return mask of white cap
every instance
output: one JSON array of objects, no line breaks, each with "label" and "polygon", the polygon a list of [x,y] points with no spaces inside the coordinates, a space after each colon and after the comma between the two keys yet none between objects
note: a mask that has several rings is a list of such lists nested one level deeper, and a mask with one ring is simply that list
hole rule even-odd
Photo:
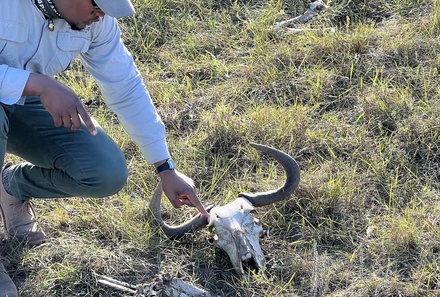
[{"label": "white cap", "polygon": [[106,14],[113,17],[118,18],[129,16],[134,14],[135,10],[130,0],[95,0],[95,2],[102,11]]}]

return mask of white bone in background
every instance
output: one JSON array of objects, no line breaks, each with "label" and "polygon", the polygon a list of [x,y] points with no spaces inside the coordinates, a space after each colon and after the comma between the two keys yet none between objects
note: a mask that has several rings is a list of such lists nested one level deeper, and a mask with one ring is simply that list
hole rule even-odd
[{"label": "white bone in background", "polygon": [[[308,7],[307,11],[302,15],[284,21],[278,22],[272,27],[276,30],[280,29],[287,26],[289,24],[293,23],[304,24],[311,20],[316,14],[325,9],[328,7],[322,0],[318,0],[309,4]],[[293,33],[299,33],[304,31],[304,29],[292,28],[284,28],[286,29]]]}]

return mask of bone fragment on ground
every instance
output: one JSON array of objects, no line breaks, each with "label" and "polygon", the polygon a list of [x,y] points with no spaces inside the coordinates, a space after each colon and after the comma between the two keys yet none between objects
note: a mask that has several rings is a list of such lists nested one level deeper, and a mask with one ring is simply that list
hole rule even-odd
[{"label": "bone fragment on ground", "polygon": [[176,278],[173,278],[166,286],[163,291],[164,292],[165,296],[196,297],[214,297],[216,296],[205,290],[197,287],[180,279]]},{"label": "bone fragment on ground", "polygon": [[123,292],[130,293],[136,293],[136,286],[134,286],[125,282],[122,282],[112,278],[106,276],[98,275],[97,274],[98,280],[97,278],[97,282],[103,285],[108,286]]},{"label": "bone fragment on ground", "polygon": [[169,297],[173,297],[177,296],[182,297],[218,297],[206,290],[193,285],[178,278],[165,279],[166,277],[159,276],[150,282],[143,285],[137,285],[135,286],[125,282],[119,281],[113,278],[107,276],[97,275],[97,282],[101,284],[122,292],[132,294],[136,297],[156,296]]},{"label": "bone fragment on ground", "polygon": [[[279,22],[275,24],[273,28],[277,30],[288,25],[289,24],[293,23],[304,24],[311,20],[316,14],[328,7],[322,0],[318,0],[309,4],[308,7],[307,11],[302,15],[295,17],[291,19]],[[303,30],[304,29],[289,28],[289,32],[290,31],[294,33],[302,32]]]}]

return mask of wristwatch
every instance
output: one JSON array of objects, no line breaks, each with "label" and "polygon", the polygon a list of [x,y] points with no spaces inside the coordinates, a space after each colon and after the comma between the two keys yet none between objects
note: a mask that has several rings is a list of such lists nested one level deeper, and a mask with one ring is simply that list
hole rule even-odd
[{"label": "wristwatch", "polygon": [[155,173],[158,174],[166,170],[174,170],[176,167],[174,161],[171,159],[167,159],[164,163],[160,165],[155,169]]}]

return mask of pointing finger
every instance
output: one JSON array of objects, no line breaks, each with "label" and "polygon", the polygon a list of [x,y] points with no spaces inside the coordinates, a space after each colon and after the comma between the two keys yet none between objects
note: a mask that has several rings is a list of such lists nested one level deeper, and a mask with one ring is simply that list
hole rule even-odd
[{"label": "pointing finger", "polygon": [[191,206],[196,207],[201,214],[205,217],[208,218],[209,216],[209,214],[203,206],[197,197],[197,196],[190,194],[188,195],[182,195],[178,198],[185,201],[184,203]]}]

